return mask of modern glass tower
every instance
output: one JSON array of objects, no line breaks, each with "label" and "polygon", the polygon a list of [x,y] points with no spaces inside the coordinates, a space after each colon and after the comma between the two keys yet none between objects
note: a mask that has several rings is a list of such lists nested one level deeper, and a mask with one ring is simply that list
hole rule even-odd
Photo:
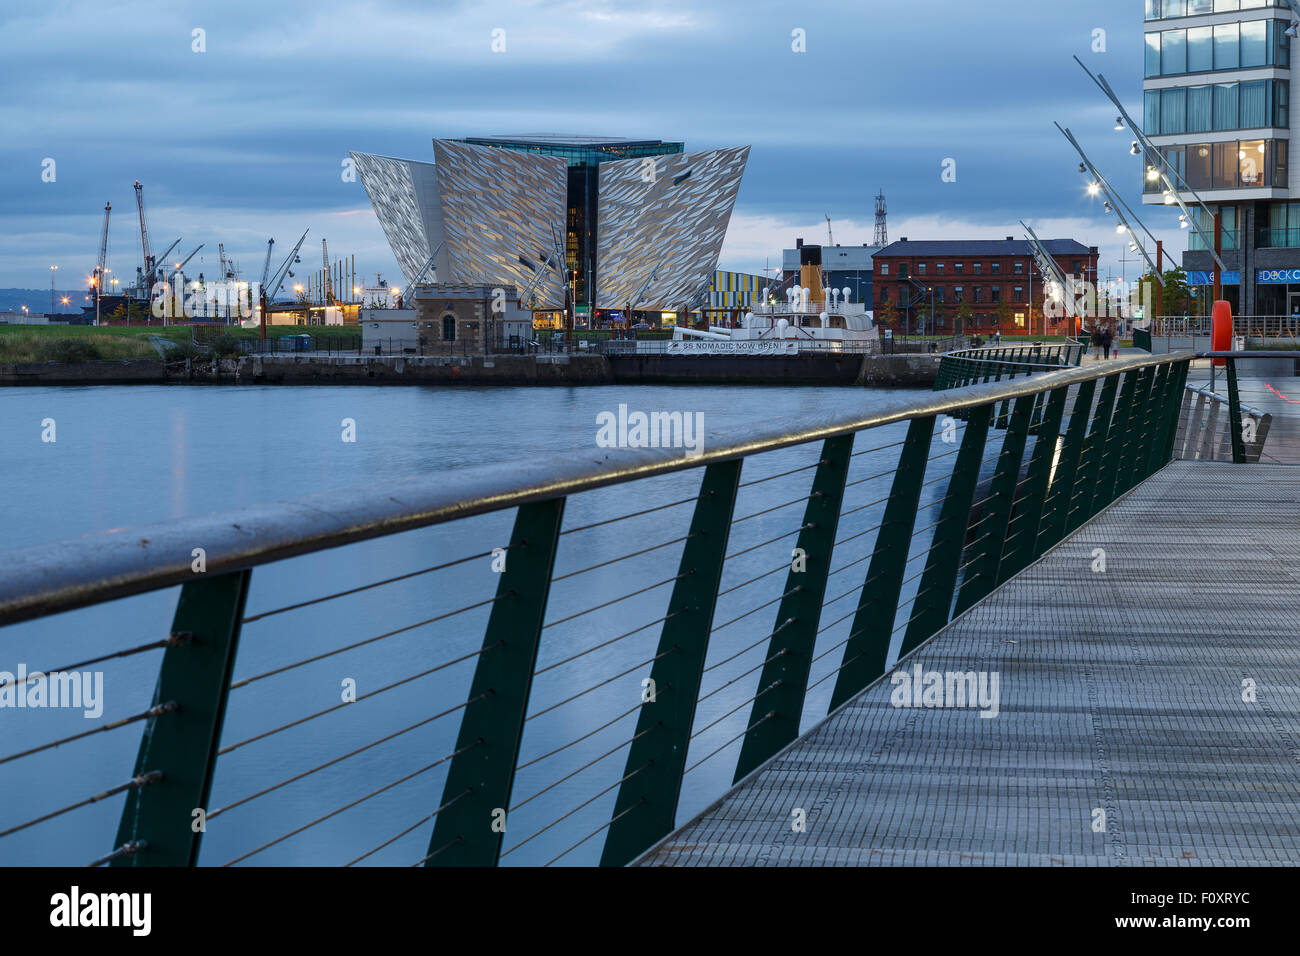
[{"label": "modern glass tower", "polygon": [[[1295,94],[1291,55],[1292,12],[1287,0],[1145,0],[1144,131],[1180,176],[1180,195],[1207,236],[1213,237],[1213,213],[1221,213],[1221,258],[1224,264],[1223,294],[1239,314],[1268,315],[1300,313],[1300,201],[1300,181],[1289,160],[1296,145],[1289,105]],[[1192,287],[1202,287],[1201,301],[1208,304],[1213,258],[1205,242],[1190,226],[1184,264]],[[1148,163],[1143,199],[1146,204],[1171,203],[1161,179]],[[1210,210],[1209,216],[1193,202],[1192,190]]]}]

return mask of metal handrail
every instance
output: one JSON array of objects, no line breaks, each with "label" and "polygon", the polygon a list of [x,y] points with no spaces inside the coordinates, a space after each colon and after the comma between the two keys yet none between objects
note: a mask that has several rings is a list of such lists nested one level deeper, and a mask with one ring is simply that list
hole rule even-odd
[{"label": "metal handrail", "polygon": [[252,506],[216,515],[187,518],[0,553],[0,626],[193,581],[191,550],[195,541],[204,541],[208,577],[317,551],[633,480],[666,474],[923,417],[960,412],[1122,372],[1186,360],[1186,352],[1114,360],[1104,365],[1069,369],[1035,376],[893,399],[869,415],[847,415],[755,428],[743,437],[690,458],[665,449],[628,449],[604,462],[553,461],[472,468],[433,478],[412,478],[382,486],[306,496],[295,500]]}]

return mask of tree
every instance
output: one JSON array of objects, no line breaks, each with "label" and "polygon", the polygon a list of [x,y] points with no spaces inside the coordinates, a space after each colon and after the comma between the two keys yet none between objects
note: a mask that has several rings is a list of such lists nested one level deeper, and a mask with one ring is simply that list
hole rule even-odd
[{"label": "tree", "polygon": [[996,317],[997,329],[1001,332],[1009,329],[1014,326],[1014,320],[1015,308],[1011,302],[1003,300],[996,305]]},{"label": "tree", "polygon": [[1163,284],[1161,305],[1163,314],[1168,315],[1185,315],[1190,311],[1191,297],[1186,274],[1180,266],[1163,272]]},{"label": "tree", "polygon": [[898,311],[892,302],[885,301],[876,308],[874,314],[875,324],[888,328],[893,328],[897,325],[898,319]]},{"label": "tree", "polygon": [[955,318],[956,320],[954,333],[958,335],[963,334],[964,330],[971,324],[973,317],[972,311],[969,304],[964,301],[959,304],[957,309]]}]

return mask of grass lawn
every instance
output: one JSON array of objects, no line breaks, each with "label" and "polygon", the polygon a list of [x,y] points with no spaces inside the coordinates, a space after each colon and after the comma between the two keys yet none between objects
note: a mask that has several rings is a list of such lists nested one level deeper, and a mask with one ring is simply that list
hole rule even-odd
[{"label": "grass lawn", "polygon": [[[71,361],[159,358],[149,337],[157,336],[179,344],[191,342],[191,327],[187,325],[169,326],[0,325],[0,362]],[[267,326],[267,339],[290,335],[306,334],[350,341],[360,344],[361,330],[359,326],[278,326]],[[260,329],[235,326],[197,326],[197,336],[200,342],[209,342],[222,334],[242,339],[260,337]]]}]

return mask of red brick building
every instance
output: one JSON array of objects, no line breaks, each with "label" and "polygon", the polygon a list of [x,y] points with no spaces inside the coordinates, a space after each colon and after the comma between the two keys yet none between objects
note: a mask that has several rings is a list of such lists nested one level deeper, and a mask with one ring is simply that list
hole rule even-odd
[{"label": "red brick building", "polygon": [[[1068,331],[1061,320],[1049,315],[1044,328],[1043,306],[1046,284],[1036,265],[1028,241],[1008,237],[1004,240],[895,241],[873,255],[873,309],[877,324],[908,333],[955,334],[1000,332],[1004,335],[1038,335]],[[1098,247],[1089,247],[1070,239],[1042,240],[1042,244],[1065,274],[1095,284],[1097,280]]]}]

